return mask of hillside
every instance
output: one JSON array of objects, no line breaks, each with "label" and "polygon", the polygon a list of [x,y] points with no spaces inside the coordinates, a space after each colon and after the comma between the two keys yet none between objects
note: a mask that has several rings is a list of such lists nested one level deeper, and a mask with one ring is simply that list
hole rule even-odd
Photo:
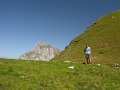
[{"label": "hillside", "polygon": [[[104,65],[91,65],[74,63],[68,62],[70,63],[64,62],[46,62],[40,61],[18,60],[12,60],[0,59],[0,90],[119,90],[120,88],[119,77],[120,79],[120,69],[118,68],[114,68]],[[74,69],[67,68],[71,66],[74,66]]]},{"label": "hillside", "polygon": [[87,44],[92,48],[93,58],[93,63],[111,64],[118,63],[120,64],[120,10],[118,10],[108,14],[101,17],[97,20],[85,30],[82,34],[75,38],[71,41],[69,46],[66,47],[64,51],[60,53],[61,54],[54,58],[54,60],[68,60],[78,62],[83,62],[85,61],[84,56],[83,50],[85,46],[85,44]]}]

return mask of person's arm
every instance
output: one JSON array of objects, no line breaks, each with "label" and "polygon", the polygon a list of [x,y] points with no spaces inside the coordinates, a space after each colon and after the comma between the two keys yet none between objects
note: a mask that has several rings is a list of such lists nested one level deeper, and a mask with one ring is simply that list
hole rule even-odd
[{"label": "person's arm", "polygon": [[87,48],[84,48],[84,52],[85,54],[85,49]]},{"label": "person's arm", "polygon": [[87,48],[84,48],[84,55],[86,58],[85,49]]}]

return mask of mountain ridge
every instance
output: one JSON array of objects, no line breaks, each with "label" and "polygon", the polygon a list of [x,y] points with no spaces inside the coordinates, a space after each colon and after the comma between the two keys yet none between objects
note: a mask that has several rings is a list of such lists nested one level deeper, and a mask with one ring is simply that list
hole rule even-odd
[{"label": "mountain ridge", "polygon": [[26,53],[21,55],[20,58],[20,59],[31,60],[40,60],[47,61],[51,60],[54,56],[58,55],[62,50],[59,49],[54,47],[53,46],[48,44],[44,42],[38,42],[35,47],[31,50],[27,52]]}]

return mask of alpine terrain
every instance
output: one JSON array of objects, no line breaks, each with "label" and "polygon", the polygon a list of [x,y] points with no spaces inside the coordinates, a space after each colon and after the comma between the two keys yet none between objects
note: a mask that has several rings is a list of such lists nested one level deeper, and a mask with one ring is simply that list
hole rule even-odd
[{"label": "alpine terrain", "polygon": [[20,58],[20,59],[31,60],[43,60],[48,61],[60,53],[62,51],[60,49],[52,47],[52,46],[47,44],[43,42],[38,42],[35,48],[34,47],[31,51],[27,52],[26,53],[21,55]]},{"label": "alpine terrain", "polygon": [[[0,90],[120,90],[120,66],[112,67],[104,64],[116,64],[120,63],[120,10],[113,12],[104,16],[100,18],[94,23],[89,27],[87,29],[85,32],[71,41],[69,47],[68,45],[62,53],[60,49],[54,48],[50,45],[43,43],[44,42],[37,43],[36,47],[34,48],[30,51],[20,56],[20,59],[26,59],[24,60],[12,59],[8,59],[0,58]],[[92,55],[93,59],[92,60],[94,64],[80,64],[80,62],[84,62],[84,55],[83,50],[85,46],[86,42],[91,47],[92,51]],[[56,56],[54,59],[48,62],[48,60],[52,59],[55,55]],[[41,60],[46,60],[44,61],[40,61]],[[35,61],[35,60],[39,60],[39,61]]]},{"label": "alpine terrain", "polygon": [[112,65],[118,63],[120,64],[120,10],[118,10],[103,16],[98,19],[82,33],[82,34],[75,38],[71,41],[69,46],[66,47],[64,51],[60,53],[61,54],[54,58],[54,60],[68,60],[76,62],[83,62],[85,61],[83,49],[84,49],[86,44],[87,44],[91,47],[92,51],[92,59],[93,63],[97,63],[108,64]]}]

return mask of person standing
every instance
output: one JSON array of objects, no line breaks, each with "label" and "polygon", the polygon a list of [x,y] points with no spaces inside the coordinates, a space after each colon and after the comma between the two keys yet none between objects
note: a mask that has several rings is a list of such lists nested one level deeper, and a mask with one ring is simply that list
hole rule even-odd
[{"label": "person standing", "polygon": [[86,46],[84,50],[85,57],[87,62],[87,64],[91,64],[91,49],[88,45],[87,43]]}]

